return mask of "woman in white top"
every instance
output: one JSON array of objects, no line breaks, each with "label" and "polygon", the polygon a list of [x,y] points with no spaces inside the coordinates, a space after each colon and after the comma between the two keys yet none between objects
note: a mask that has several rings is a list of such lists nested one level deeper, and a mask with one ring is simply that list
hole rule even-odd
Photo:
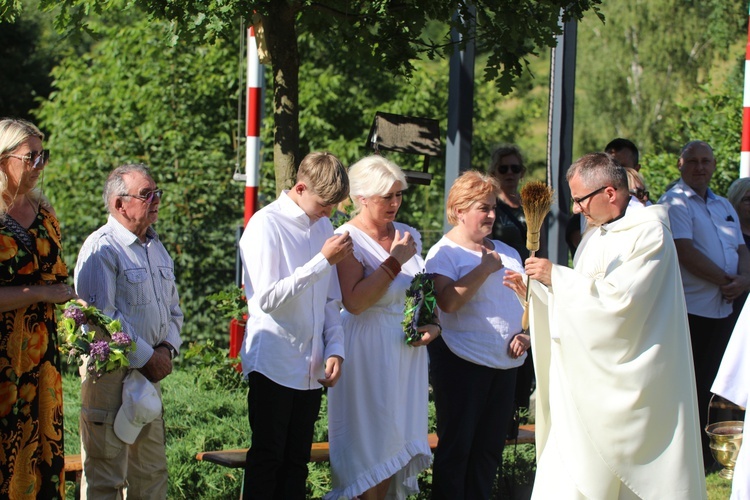
[{"label": "woman in white top", "polygon": [[432,499],[477,500],[489,498],[496,473],[501,462],[507,429],[512,414],[517,367],[523,364],[530,341],[529,336],[522,332],[521,321],[523,309],[515,293],[502,283],[506,273],[522,273],[523,267],[518,252],[506,244],[488,238],[493,228],[498,187],[496,179],[475,171],[468,171],[458,178],[451,188],[446,206],[448,220],[454,227],[427,253],[426,272],[436,274],[434,280],[443,335],[428,346],[430,358],[430,375],[436,407],[438,443],[433,466]]},{"label": "woman in white top", "polygon": [[354,244],[353,253],[337,264],[344,308],[342,322],[345,333],[346,369],[338,384],[328,392],[328,421],[333,490],[325,497],[331,499],[358,497],[364,499],[403,498],[418,491],[417,474],[430,465],[431,453],[427,439],[428,414],[428,355],[423,346],[440,334],[439,326],[433,324],[422,327],[423,337],[417,342],[406,345],[403,327],[405,292],[415,274],[423,271],[424,262],[421,256],[421,237],[415,229],[395,221],[407,184],[401,168],[381,156],[369,156],[349,168],[350,195],[355,207],[353,218],[336,232],[348,231]]}]

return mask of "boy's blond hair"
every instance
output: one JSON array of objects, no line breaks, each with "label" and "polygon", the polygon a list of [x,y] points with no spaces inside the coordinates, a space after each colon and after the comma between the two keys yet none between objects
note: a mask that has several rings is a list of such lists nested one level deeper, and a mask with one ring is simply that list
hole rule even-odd
[{"label": "boy's blond hair", "polygon": [[347,198],[349,194],[349,180],[344,166],[338,158],[329,152],[312,152],[304,157],[298,169],[296,181],[305,183],[310,190],[321,198],[328,205],[335,205]]}]

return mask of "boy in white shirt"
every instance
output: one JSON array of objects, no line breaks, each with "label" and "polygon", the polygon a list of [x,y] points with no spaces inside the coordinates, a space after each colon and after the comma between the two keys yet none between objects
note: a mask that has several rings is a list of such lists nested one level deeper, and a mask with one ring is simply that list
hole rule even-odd
[{"label": "boy in white shirt", "polygon": [[345,168],[335,156],[325,152],[307,154],[300,164],[295,185],[254,215],[248,223],[240,242],[249,315],[241,356],[243,372],[249,382],[248,411],[253,440],[246,459],[243,498],[305,499],[308,464],[315,422],[318,416],[323,386],[332,387],[340,377],[344,354],[343,335],[339,314],[341,295],[334,265],[352,252],[352,243],[348,233],[335,236],[329,218],[333,208],[348,196],[349,184]]}]

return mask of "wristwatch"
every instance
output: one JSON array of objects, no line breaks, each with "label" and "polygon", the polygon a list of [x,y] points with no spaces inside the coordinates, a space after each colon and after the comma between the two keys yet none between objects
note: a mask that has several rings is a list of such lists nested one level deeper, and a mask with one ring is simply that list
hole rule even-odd
[{"label": "wristwatch", "polygon": [[172,346],[168,343],[164,342],[160,344],[156,347],[164,347],[168,350],[170,355],[170,359],[173,360],[178,354],[177,350]]}]

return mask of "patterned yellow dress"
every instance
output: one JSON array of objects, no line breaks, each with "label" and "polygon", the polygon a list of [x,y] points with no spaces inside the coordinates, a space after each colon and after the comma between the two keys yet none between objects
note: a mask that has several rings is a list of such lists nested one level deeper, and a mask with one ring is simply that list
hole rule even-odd
[{"label": "patterned yellow dress", "polygon": [[[37,303],[0,314],[0,498],[19,499],[23,498],[56,499],[64,498],[63,402],[54,305],[47,303]],[[56,218],[46,209],[40,208],[36,218],[27,230],[7,215],[0,223],[0,286],[18,286],[56,283],[67,279],[67,270],[62,258],[60,231]]]}]

